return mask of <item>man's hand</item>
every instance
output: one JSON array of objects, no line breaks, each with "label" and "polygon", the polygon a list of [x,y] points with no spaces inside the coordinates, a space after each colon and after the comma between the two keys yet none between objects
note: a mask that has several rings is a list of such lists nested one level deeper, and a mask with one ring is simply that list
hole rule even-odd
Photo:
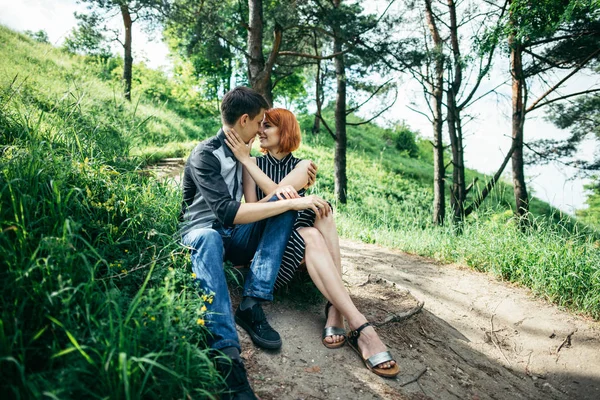
[{"label": "man's hand", "polygon": [[292,185],[286,185],[284,186],[276,188],[269,196],[266,197],[270,198],[274,195],[275,195],[281,200],[300,198],[300,196]]},{"label": "man's hand", "polygon": [[225,141],[227,145],[231,150],[236,158],[240,163],[244,164],[250,160],[250,151],[255,137],[252,138],[248,144],[244,143],[240,136],[231,128],[224,131],[226,137]]},{"label": "man's hand", "polygon": [[306,185],[305,185],[304,189],[308,189],[311,186],[316,182],[317,170],[318,168],[316,164],[315,165],[313,161],[310,161],[310,164],[308,168],[308,180]]},{"label": "man's hand", "polygon": [[288,200],[293,203],[292,209],[297,210],[312,209],[315,213],[318,218],[322,218],[327,216],[331,211],[331,209],[328,202],[318,196],[314,195],[309,195],[311,196],[302,197],[294,199]]}]

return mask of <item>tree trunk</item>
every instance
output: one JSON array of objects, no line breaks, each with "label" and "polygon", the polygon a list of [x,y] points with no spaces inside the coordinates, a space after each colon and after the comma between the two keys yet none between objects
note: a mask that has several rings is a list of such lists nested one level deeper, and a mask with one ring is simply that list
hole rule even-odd
[{"label": "tree trunk", "polygon": [[464,173],[464,154],[462,140],[462,131],[459,111],[456,105],[455,92],[450,88],[447,92],[447,122],[452,152],[453,178],[451,192],[451,205],[453,213],[453,218],[454,222],[461,222],[464,218],[464,210],[466,198],[466,189]]},{"label": "tree trunk", "polygon": [[[335,195],[339,202],[345,205],[347,198],[346,152],[347,145],[346,124],[346,81],[344,55],[340,54],[334,59],[335,65],[337,88],[337,93],[335,113],[336,138],[335,155]],[[341,53],[342,49],[341,39],[336,35],[334,42],[334,53]]]},{"label": "tree trunk", "polygon": [[443,122],[442,115],[443,85],[444,62],[443,57],[443,43],[436,26],[431,5],[431,0],[425,0],[425,8],[427,23],[432,36],[435,47],[434,76],[430,86],[431,94],[431,102],[433,113],[433,118],[432,125],[433,129],[434,171],[434,193],[433,216],[433,222],[439,225],[443,224],[445,217],[445,172],[442,133],[442,126]]},{"label": "tree trunk", "polygon": [[450,35],[453,59],[453,76],[449,81],[449,87],[447,93],[447,121],[452,151],[453,179],[451,194],[451,204],[454,222],[461,222],[464,218],[464,211],[466,199],[466,193],[463,140],[462,135],[462,130],[461,111],[458,106],[456,98],[461,89],[463,70],[463,62],[460,51],[456,7],[454,0],[447,0],[450,20]]},{"label": "tree trunk", "polygon": [[272,65],[269,66],[264,57],[263,50],[263,4],[262,0],[248,0],[249,10],[248,45],[249,60],[248,58],[248,75],[250,83],[253,89],[262,94],[270,105],[272,105],[272,84],[271,79]]},{"label": "tree trunk", "polygon": [[523,146],[523,140],[525,116],[525,110],[523,100],[523,95],[525,88],[525,84],[522,65],[522,45],[517,42],[512,34],[509,38],[511,70],[512,80],[512,136],[514,147],[514,151],[512,157],[512,169],[514,192],[516,207],[515,211],[517,216],[522,217],[528,213],[529,207],[529,202],[524,173]]},{"label": "tree trunk", "polygon": [[[347,139],[346,130],[346,97],[347,91],[346,86],[345,63],[345,59],[342,53],[342,41],[339,27],[333,24],[334,42],[334,53],[338,54],[334,59],[337,88],[337,92],[335,112],[335,133],[336,137],[335,152],[335,195],[338,201],[344,205],[347,201],[347,190],[346,157]],[[339,8],[341,4],[341,0],[333,0],[334,7]]]},{"label": "tree trunk", "polygon": [[124,68],[123,72],[124,90],[124,95],[127,100],[131,102],[132,74],[132,66],[133,62],[132,51],[132,19],[127,4],[122,4],[120,8],[124,24],[125,31],[124,52]]},{"label": "tree trunk", "polygon": [[315,99],[317,108],[313,126],[312,133],[316,135],[320,132],[320,125],[321,121],[320,119],[322,111],[322,100],[321,77],[321,63],[319,59],[317,62],[317,68],[315,80]]}]

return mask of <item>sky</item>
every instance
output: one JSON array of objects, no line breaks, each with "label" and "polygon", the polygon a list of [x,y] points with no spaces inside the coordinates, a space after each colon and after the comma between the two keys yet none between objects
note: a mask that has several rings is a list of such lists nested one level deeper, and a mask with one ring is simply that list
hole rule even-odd
[{"label": "sky", "polygon": [[[465,160],[466,166],[484,173],[494,173],[502,161],[511,144],[510,97],[510,86],[499,89],[504,96],[490,96],[475,104],[469,111],[477,118],[465,126]],[[86,12],[86,7],[73,0],[0,0],[0,23],[18,31],[30,30],[34,31],[45,30],[54,45],[60,45],[77,22],[73,12]],[[566,212],[573,214],[575,209],[585,208],[585,192],[583,186],[588,180],[575,177],[575,169],[561,165],[547,165],[545,166],[528,166],[526,172],[529,191],[535,196]],[[431,124],[425,117],[407,108],[425,107],[422,92],[414,82],[406,79],[398,86],[401,94],[395,105],[376,122],[405,121],[412,129],[417,131],[424,137],[431,136]],[[170,65],[167,46],[160,41],[160,33],[151,39],[134,24],[133,38],[134,42],[134,61],[144,60],[150,67],[168,69]],[[557,138],[567,135],[543,119],[543,109],[529,114],[525,126],[525,141],[550,136]],[[597,78],[585,77],[573,81],[567,89],[578,88],[586,88],[597,82]],[[505,74],[502,68],[508,68],[508,61],[503,65],[497,65],[486,85],[494,86],[493,76]],[[376,112],[376,105],[362,111],[365,115]],[[593,146],[587,146],[587,158],[593,155]],[[113,22],[115,29],[122,26],[118,17]],[[510,162],[504,176],[510,175]],[[114,51],[121,53],[119,49],[115,47]]]}]

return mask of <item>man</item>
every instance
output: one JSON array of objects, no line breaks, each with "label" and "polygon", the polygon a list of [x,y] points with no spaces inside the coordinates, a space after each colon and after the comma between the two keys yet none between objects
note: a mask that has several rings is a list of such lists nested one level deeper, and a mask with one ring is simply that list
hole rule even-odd
[{"label": "man", "polygon": [[281,347],[281,336],[269,325],[259,302],[272,300],[272,292],[284,251],[296,217],[295,211],[310,208],[317,212],[319,208],[325,209],[327,202],[315,196],[262,203],[241,203],[242,192],[242,167],[226,144],[224,130],[234,129],[247,145],[260,131],[264,112],[268,107],[266,100],[254,90],[243,87],[237,87],[226,94],[222,100],[221,111],[223,126],[216,135],[198,144],[189,157],[184,172],[181,234],[183,243],[192,249],[192,269],[204,293],[213,296],[213,302],[207,305],[206,325],[211,335],[209,342],[211,348],[219,350],[231,359],[231,370],[228,374],[229,363],[218,362],[217,367],[225,377],[231,399],[256,399],[248,383],[245,370],[240,357],[240,346],[231,309],[231,303],[223,269],[223,259],[229,260],[238,266],[252,261],[244,286],[243,299],[235,314],[235,321],[247,331],[256,345],[274,350]]}]

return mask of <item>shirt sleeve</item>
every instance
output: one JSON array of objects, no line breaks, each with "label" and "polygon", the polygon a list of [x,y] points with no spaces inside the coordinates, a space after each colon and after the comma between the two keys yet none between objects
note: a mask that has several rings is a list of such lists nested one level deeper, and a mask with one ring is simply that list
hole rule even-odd
[{"label": "shirt sleeve", "polygon": [[233,199],[225,182],[221,174],[221,165],[218,159],[210,152],[202,151],[190,161],[191,175],[197,188],[209,207],[221,223],[225,226],[232,226],[236,215],[241,203]]}]

